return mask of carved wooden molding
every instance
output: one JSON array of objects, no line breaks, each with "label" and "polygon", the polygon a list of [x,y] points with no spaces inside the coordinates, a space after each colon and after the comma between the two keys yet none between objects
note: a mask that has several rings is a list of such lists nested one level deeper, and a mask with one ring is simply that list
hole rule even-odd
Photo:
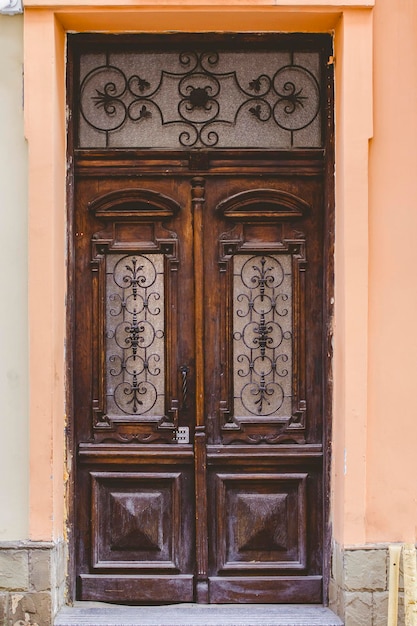
[{"label": "carved wooden molding", "polygon": [[310,210],[310,205],[299,197],[284,191],[272,189],[258,189],[254,190],[246,191],[234,195],[224,200],[218,205],[217,210],[222,212],[225,217],[232,219],[274,219],[303,218]]},{"label": "carved wooden molding", "polygon": [[181,562],[181,528],[179,523],[175,524],[180,518],[181,497],[180,490],[181,472],[161,472],[157,473],[139,472],[110,472],[94,471],[90,473],[92,489],[92,515],[94,531],[92,539],[92,568],[94,572],[118,568],[137,571],[139,566],[143,573],[152,569],[165,573],[179,570]]},{"label": "carved wooden molding", "polygon": [[[222,358],[225,362],[225,375],[222,380],[222,389],[219,407],[223,422],[221,426],[223,443],[276,444],[286,442],[305,444],[306,413],[307,415],[306,386],[305,293],[306,245],[304,240],[292,240],[284,238],[266,250],[258,248],[244,237],[240,225],[240,237],[234,240],[230,240],[231,233],[225,233],[226,239],[220,242],[220,250],[219,267],[221,279],[221,289],[229,300],[228,310],[233,310],[234,282],[233,257],[239,253],[245,252],[260,256],[264,253],[268,255],[275,254],[277,259],[282,254],[290,256],[292,269],[292,352],[293,356],[292,369],[291,411],[284,415],[254,415],[238,416],[234,414],[233,351],[230,342],[223,336]],[[222,328],[231,328],[233,322],[225,308],[222,312]]]},{"label": "carved wooden molding", "polygon": [[[171,232],[172,239],[165,238],[169,232],[160,225],[142,223],[144,240],[140,241],[130,227],[130,222],[123,222],[129,232],[119,232],[111,222],[106,231],[93,234],[91,267],[92,275],[93,314],[96,321],[92,347],[93,359],[92,383],[93,397],[92,402],[93,426],[96,441],[110,441],[124,444],[139,443],[172,442],[178,418],[177,383],[177,370],[174,361],[178,322],[176,318],[178,249],[178,241]],[[109,415],[107,406],[108,394],[106,379],[106,366],[105,362],[107,329],[106,316],[106,309],[108,302],[106,271],[106,260],[112,257],[114,252],[124,255],[128,258],[136,256],[146,259],[146,253],[158,253],[164,256],[164,274],[170,274],[165,297],[166,322],[172,330],[165,339],[166,368],[164,388],[165,404],[164,415],[155,415],[134,413],[125,415],[122,409],[118,415]],[[133,238],[130,242],[123,237],[130,233]],[[121,240],[116,235],[122,235]]]},{"label": "carved wooden molding", "polygon": [[90,211],[98,218],[104,219],[123,218],[147,218],[152,217],[169,218],[175,215],[180,209],[180,205],[173,199],[160,193],[145,189],[127,188],[107,193],[96,198],[90,202],[88,206]]},{"label": "carved wooden molding", "polygon": [[[215,475],[217,499],[218,568],[223,573],[233,572],[237,574],[243,571],[258,575],[262,573],[293,570],[305,570],[307,563],[307,481],[309,476],[307,472],[269,473],[265,472],[256,474],[244,473],[219,473]],[[220,514],[224,509],[229,512],[229,520]]]}]

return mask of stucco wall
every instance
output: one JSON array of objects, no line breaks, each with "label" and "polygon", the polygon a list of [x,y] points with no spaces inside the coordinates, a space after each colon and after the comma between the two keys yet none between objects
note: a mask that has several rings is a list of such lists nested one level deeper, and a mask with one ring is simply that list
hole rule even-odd
[{"label": "stucco wall", "polygon": [[29,434],[28,403],[27,262],[27,152],[23,128],[23,16],[12,17],[0,15],[0,212],[1,218],[0,269],[0,423],[0,541],[22,539],[26,538],[28,533],[28,438]]},{"label": "stucco wall", "polygon": [[[48,7],[48,1],[27,0],[25,15],[25,86],[29,96],[25,112],[25,126],[30,148],[29,187],[29,319],[31,343],[30,360],[31,480],[30,538],[40,541],[62,536],[64,521],[64,496],[62,474],[64,460],[63,437],[65,418],[64,332],[65,328],[65,146],[65,65],[64,53],[65,31],[122,31],[128,27],[136,31],[185,30],[234,30],[314,32],[334,30],[336,39],[336,127],[337,150],[336,267],[335,379],[333,508],[335,536],[341,544],[366,541],[366,469],[368,293],[368,144],[372,131],[372,0],[344,3],[340,0],[319,3],[309,0],[303,10],[296,10],[288,0],[277,6],[267,0],[254,4],[249,1],[226,4],[219,0],[212,6],[203,5],[190,7],[190,1],[179,7],[172,1],[153,7],[138,2],[135,6],[118,4],[103,8],[100,2]],[[349,454],[349,470],[345,471],[346,450]],[[38,369],[40,357],[43,361],[43,370]]]},{"label": "stucco wall", "polygon": [[370,147],[369,276],[369,345],[367,454],[367,541],[415,541],[417,526],[417,491],[416,468],[417,440],[417,411],[414,401],[417,360],[417,297],[415,259],[417,224],[417,160],[415,148],[417,137],[416,103],[417,99],[417,5],[415,0],[377,0],[374,12],[374,134]]}]

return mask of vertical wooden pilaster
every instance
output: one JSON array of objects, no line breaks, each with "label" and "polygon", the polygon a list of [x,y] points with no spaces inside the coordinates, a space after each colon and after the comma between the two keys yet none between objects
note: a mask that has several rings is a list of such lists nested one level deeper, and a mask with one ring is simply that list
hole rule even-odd
[{"label": "vertical wooden pilaster", "polygon": [[192,179],[192,196],[194,241],[193,247],[194,259],[195,324],[195,352],[196,358],[195,373],[196,395],[196,416],[194,448],[195,452],[195,482],[196,504],[196,558],[197,566],[196,597],[198,603],[208,603],[208,527],[207,518],[206,433],[204,407],[204,283],[203,278],[204,274],[203,229],[203,212],[205,200],[205,182],[203,178],[197,177]]}]

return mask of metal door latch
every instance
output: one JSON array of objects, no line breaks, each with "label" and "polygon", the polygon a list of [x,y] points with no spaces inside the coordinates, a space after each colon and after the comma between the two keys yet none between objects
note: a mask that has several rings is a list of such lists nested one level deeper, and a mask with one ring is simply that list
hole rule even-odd
[{"label": "metal door latch", "polygon": [[181,443],[188,444],[189,442],[189,427],[178,427],[175,433],[175,439],[177,443]]}]

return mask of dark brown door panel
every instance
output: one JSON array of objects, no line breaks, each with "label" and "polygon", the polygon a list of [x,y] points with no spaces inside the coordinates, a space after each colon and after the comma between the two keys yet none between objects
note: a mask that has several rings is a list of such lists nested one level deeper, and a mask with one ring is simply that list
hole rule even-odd
[{"label": "dark brown door panel", "polygon": [[167,575],[142,576],[138,575],[104,575],[98,576],[86,574],[81,574],[79,582],[79,596],[83,600],[109,602],[134,603],[140,604],[155,603],[163,603],[175,601],[182,602],[192,602],[194,597],[193,575],[181,575],[174,577]]},{"label": "dark brown door panel", "polygon": [[321,576],[308,576],[304,577],[288,576],[281,577],[247,577],[243,578],[235,577],[214,577],[209,579],[210,598],[213,603],[240,603],[244,597],[246,603],[322,603],[322,585],[323,581]]}]

